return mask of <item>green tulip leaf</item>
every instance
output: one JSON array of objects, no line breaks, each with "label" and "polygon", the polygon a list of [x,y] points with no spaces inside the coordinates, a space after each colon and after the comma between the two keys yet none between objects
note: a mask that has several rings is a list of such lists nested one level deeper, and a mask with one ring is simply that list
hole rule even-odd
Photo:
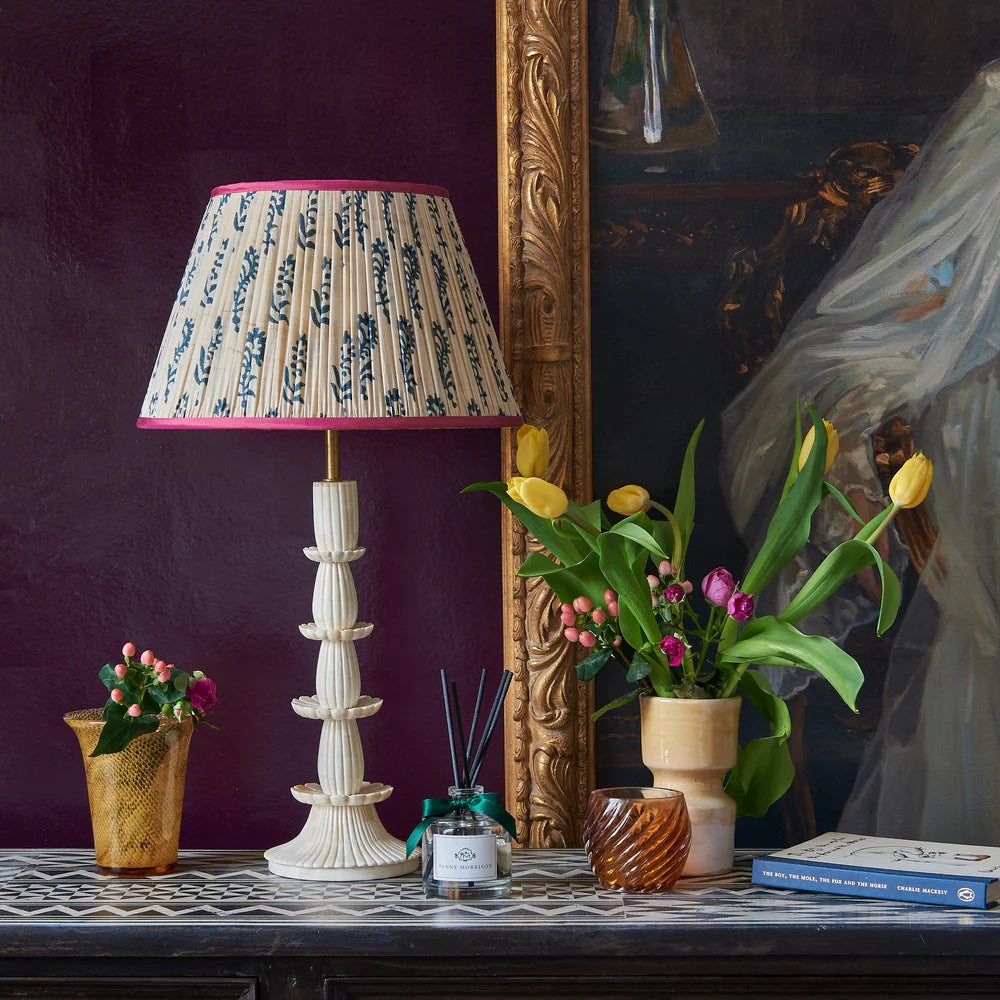
[{"label": "green tulip leaf", "polygon": [[567,512],[586,524],[596,532],[602,531],[602,511],[600,501],[594,501],[584,507],[570,500],[568,505]]},{"label": "green tulip leaf", "polygon": [[746,662],[768,664],[778,657],[800,667],[818,672],[828,681],[852,711],[856,711],[855,700],[865,678],[856,660],[824,636],[805,635],[789,624],[774,617],[769,616],[753,620],[746,625],[735,643],[719,654],[721,662],[736,663]]},{"label": "green tulip leaf", "polygon": [[611,532],[627,538],[642,546],[654,557],[657,562],[669,558],[657,539],[647,530],[634,522],[622,521],[611,528]]},{"label": "green tulip leaf", "polygon": [[490,492],[499,499],[518,519],[529,533],[533,536],[564,564],[574,564],[584,558],[589,548],[579,540],[579,535],[569,537],[554,528],[552,520],[538,516],[511,498],[507,492],[507,484],[502,482],[483,482],[470,485],[461,491],[462,493],[478,491]]},{"label": "green tulip leaf", "polygon": [[881,579],[881,597],[877,630],[878,635],[882,635],[893,623],[900,605],[901,591],[898,578],[873,546],[854,537],[840,543],[823,561],[811,575],[789,605],[777,616],[780,620],[793,624],[801,619],[832,596],[847,579],[869,566],[876,566]]},{"label": "green tulip leaf", "polygon": [[830,483],[824,481],[823,486],[824,496],[831,496],[841,505],[854,520],[861,524],[864,524],[864,520],[858,513],[854,506],[844,494]]},{"label": "green tulip leaf", "polygon": [[782,567],[795,557],[808,541],[812,515],[823,496],[823,482],[827,436],[821,419],[810,406],[809,410],[815,430],[815,442],[806,463],[779,504],[771,521],[761,548],[744,578],[742,589],[745,593],[758,594]]},{"label": "green tulip leaf", "polygon": [[636,688],[617,698],[598,709],[591,716],[592,721],[596,721],[609,711],[613,710],[629,703],[639,696],[641,692],[639,688]]},{"label": "green tulip leaf", "polygon": [[696,449],[705,421],[701,420],[690,437],[685,453],[673,513],[680,527],[684,552],[673,554],[679,570],[693,534],[695,511],[695,483],[694,474]]},{"label": "green tulip leaf", "polygon": [[[652,643],[658,643],[663,635],[653,611],[649,587],[642,569],[646,563],[645,553],[640,550],[641,560],[637,560],[636,552],[629,552],[629,542],[620,534],[609,532],[601,535],[599,540],[600,568],[611,587],[618,595],[620,612],[623,604],[633,617],[647,640]],[[635,642],[625,634],[626,641],[635,648],[643,645],[642,641]]]},{"label": "green tulip leaf", "polygon": [[737,806],[737,818],[747,816],[760,817],[790,788],[795,773],[787,742],[772,736],[754,739],[738,751],[736,764],[730,773],[725,784],[726,794],[733,798]]},{"label": "green tulip leaf", "polygon": [[561,566],[541,552],[533,552],[528,554],[517,571],[518,575],[530,578],[541,577],[547,582],[562,602],[571,603],[578,596],[586,596],[597,606],[604,604],[603,594],[608,588],[608,584],[600,570],[598,553],[590,551],[584,559],[569,566]]}]

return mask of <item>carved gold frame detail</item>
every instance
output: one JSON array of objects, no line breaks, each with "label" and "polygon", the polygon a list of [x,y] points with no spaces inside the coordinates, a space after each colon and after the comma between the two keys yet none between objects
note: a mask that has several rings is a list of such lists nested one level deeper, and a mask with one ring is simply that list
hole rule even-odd
[{"label": "carved gold frame detail", "polygon": [[[591,427],[589,289],[589,208],[587,138],[586,0],[497,0],[499,258],[500,262],[500,336],[526,421],[548,429],[553,458],[547,478],[562,485],[572,498],[586,503],[591,491]],[[591,687],[575,680],[573,647],[561,640],[558,605],[546,584],[517,577],[515,572],[532,543],[505,510],[503,532],[505,662],[514,674],[505,710],[506,805],[516,819],[521,847],[579,846],[583,813],[594,778]],[[515,435],[505,433],[502,458],[505,475],[513,468]]]}]

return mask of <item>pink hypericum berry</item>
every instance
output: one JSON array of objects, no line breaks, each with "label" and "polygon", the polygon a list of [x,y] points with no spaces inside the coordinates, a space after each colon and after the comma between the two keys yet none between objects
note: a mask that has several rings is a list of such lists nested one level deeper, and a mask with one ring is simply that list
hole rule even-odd
[{"label": "pink hypericum berry", "polygon": [[576,612],[583,614],[590,612],[593,608],[593,602],[588,598],[584,596],[580,596],[575,598],[572,605]]},{"label": "pink hypericum berry", "polygon": [[573,606],[568,603],[562,603],[560,606],[560,611],[562,612],[573,611]]},{"label": "pink hypericum berry", "polygon": [[111,690],[110,695],[111,699],[115,702],[118,703],[122,701],[124,697],[123,692],[119,689],[116,688]]},{"label": "pink hypericum berry", "polygon": [[141,713],[141,707],[137,704],[131,704],[127,710],[127,714],[132,717],[138,717]]},{"label": "pink hypericum berry", "polygon": [[573,625],[576,621],[576,614],[569,605],[564,605],[563,608],[568,610],[561,611],[560,618],[563,625]]},{"label": "pink hypericum berry", "polygon": [[650,574],[646,577],[650,590],[654,590],[658,588],[661,582],[659,578],[654,575]]},{"label": "pink hypericum berry", "polygon": [[153,666],[157,671],[161,671],[165,669],[167,665],[162,659],[155,659]]},{"label": "pink hypericum berry", "polygon": [[580,645],[587,647],[592,647],[596,644],[597,640],[596,636],[592,632],[584,630],[580,632],[579,639]]},{"label": "pink hypericum berry", "polygon": [[652,607],[658,607],[660,603],[660,598],[656,593],[651,594],[651,599]]},{"label": "pink hypericum berry", "polygon": [[564,631],[564,636],[567,641],[572,642],[577,642],[580,637],[580,633],[578,629],[574,627],[567,627]]},{"label": "pink hypericum berry", "polygon": [[168,682],[171,678],[171,674],[169,670],[164,669],[164,670],[157,672],[157,679],[162,683]]},{"label": "pink hypericum berry", "polygon": [[693,585],[691,581],[685,580],[682,585],[686,594],[691,594],[693,591]]},{"label": "pink hypericum berry", "polygon": [[153,664],[156,658],[154,654],[151,650],[147,649],[141,655],[140,659],[142,664],[149,666]]},{"label": "pink hypericum berry", "polygon": [[123,645],[122,650],[122,655],[126,657],[130,657],[134,656],[136,652],[136,648],[134,644],[130,642],[128,642]]},{"label": "pink hypericum berry", "polygon": [[597,624],[603,624],[605,621],[607,616],[605,611],[599,608],[598,608],[593,611],[592,616],[593,621]]},{"label": "pink hypericum berry", "polygon": [[671,576],[676,573],[676,569],[668,560],[664,560],[659,563],[658,570],[661,576]]},{"label": "pink hypericum berry", "polygon": [[127,672],[127,667],[123,664],[117,664],[114,669],[115,674],[120,678],[125,677]]},{"label": "pink hypericum berry", "polygon": [[611,603],[617,601],[617,595],[613,590],[609,589],[604,592],[603,598],[606,605]]},{"label": "pink hypericum berry", "polygon": [[617,600],[613,600],[608,602],[607,607],[608,614],[614,617],[618,617],[619,609]]},{"label": "pink hypericum berry", "polygon": [[623,641],[621,635],[616,635],[611,644],[615,647],[620,647]]}]

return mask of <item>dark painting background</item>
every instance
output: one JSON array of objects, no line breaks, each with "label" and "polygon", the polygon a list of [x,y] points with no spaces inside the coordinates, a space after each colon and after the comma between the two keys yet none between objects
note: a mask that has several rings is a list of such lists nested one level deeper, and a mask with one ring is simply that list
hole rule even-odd
[{"label": "dark painting background", "polygon": [[[715,142],[692,150],[640,155],[591,148],[592,311],[595,497],[627,482],[639,482],[666,503],[672,503],[687,437],[701,416],[707,420],[699,448],[697,528],[688,568],[693,581],[721,562],[738,574],[746,558],[717,487],[721,411],[752,376],[740,372],[719,325],[733,260],[749,251],[762,252],[777,233],[787,207],[817,191],[813,175],[835,149],[863,141],[919,145],[982,65],[1000,57],[1000,6],[988,0],[890,0],[876,5],[860,0],[765,0],[751,5],[720,0],[678,0],[686,39],[702,89],[721,133]],[[849,642],[867,677],[855,718],[820,680],[790,706],[804,743],[801,760],[804,783],[760,820],[740,820],[737,845],[764,846],[792,843],[835,826],[852,785],[859,760],[877,722],[888,642],[859,629]],[[649,772],[634,763],[639,758],[637,709],[631,706],[597,722],[598,785],[644,783]],[[790,259],[785,293],[786,319],[819,281],[861,221],[847,222],[828,252],[804,244]],[[591,54],[601,50],[600,24],[614,4],[592,0]],[[626,689],[621,677],[605,671],[598,678],[598,705]],[[590,88],[596,95],[601,78],[594,72]]]},{"label": "dark painting background", "polygon": [[[104,703],[96,671],[129,639],[186,669],[202,668],[218,682],[217,731],[198,731],[192,746],[181,847],[265,848],[295,836],[308,814],[287,792],[297,782],[315,780],[320,727],[292,714],[291,698],[313,692],[317,645],[300,637],[297,623],[309,618],[315,568],[300,551],[312,542],[311,481],[326,474],[321,433],[138,431],[134,424],[191,242],[212,188],[224,183],[285,178],[376,178],[448,187],[487,299],[494,311],[497,300],[494,23],[493,3],[403,2],[180,0],[14,0],[0,8],[0,302],[0,672],[5,710],[0,735],[0,847],[85,846],[92,843],[80,752],[62,713]],[[501,662],[498,505],[488,497],[458,497],[466,483],[499,477],[499,431],[341,434],[342,474],[359,480],[365,558],[353,564],[362,618],[376,623],[374,635],[359,646],[364,692],[386,698],[382,712],[361,724],[368,778],[396,786],[379,812],[390,831],[405,837],[418,818],[420,798],[445,791],[449,768],[436,675],[442,665],[473,688],[484,665],[497,680]],[[502,785],[501,739],[483,776],[494,789]]]}]

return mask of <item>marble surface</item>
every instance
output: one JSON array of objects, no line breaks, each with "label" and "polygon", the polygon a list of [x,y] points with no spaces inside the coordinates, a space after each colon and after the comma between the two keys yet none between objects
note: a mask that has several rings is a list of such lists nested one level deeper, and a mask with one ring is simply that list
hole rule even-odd
[{"label": "marble surface", "polygon": [[581,850],[523,850],[515,852],[513,895],[507,900],[459,901],[425,899],[418,876],[367,882],[339,883],[297,881],[270,874],[260,851],[184,851],[173,874],[145,879],[120,879],[97,874],[91,851],[81,850],[0,851],[0,956],[121,954],[142,955],[168,941],[177,954],[197,941],[201,954],[251,954],[266,948],[275,954],[449,954],[614,954],[813,954],[877,954],[891,948],[897,954],[1000,954],[1000,913],[755,887],[750,884],[751,853],[739,853],[735,870],[727,876],[681,880],[672,892],[647,896],[618,894],[600,889]]}]

